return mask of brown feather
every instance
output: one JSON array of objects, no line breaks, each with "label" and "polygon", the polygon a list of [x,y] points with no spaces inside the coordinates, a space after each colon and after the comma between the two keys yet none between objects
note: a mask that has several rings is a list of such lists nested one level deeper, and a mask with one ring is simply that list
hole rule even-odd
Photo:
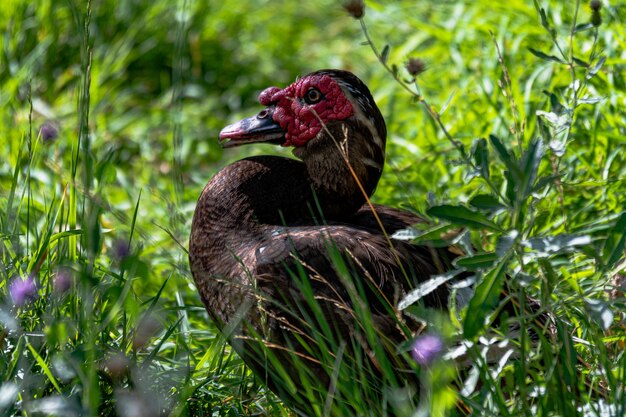
[{"label": "brown feather", "polygon": [[[352,119],[330,122],[318,136],[294,152],[302,161],[279,157],[261,156],[240,160],[224,168],[209,181],[200,197],[193,219],[190,241],[190,264],[194,279],[207,310],[220,328],[229,334],[231,342],[247,363],[276,389],[279,372],[265,360],[258,343],[265,343],[281,360],[288,361],[289,352],[294,352],[310,364],[309,371],[319,381],[328,381],[329,371],[316,362],[314,355],[316,336],[311,333],[318,323],[330,323],[332,337],[362,346],[367,352],[371,351],[356,319],[355,309],[368,308],[380,335],[380,343],[389,344],[391,350],[407,337],[400,325],[405,319],[394,306],[412,288],[448,267],[453,256],[447,251],[418,246],[385,237],[370,207],[363,204],[372,195],[382,172],[386,129],[369,91],[353,74],[331,70],[353,104],[361,106]],[[373,206],[388,234],[421,222],[421,218],[408,212],[381,206]],[[444,307],[447,299],[447,288],[441,287],[423,300],[427,306]],[[320,308],[312,307],[308,294],[312,294]],[[288,373],[297,381],[299,373],[292,368]],[[364,196],[357,179],[366,191]]]}]

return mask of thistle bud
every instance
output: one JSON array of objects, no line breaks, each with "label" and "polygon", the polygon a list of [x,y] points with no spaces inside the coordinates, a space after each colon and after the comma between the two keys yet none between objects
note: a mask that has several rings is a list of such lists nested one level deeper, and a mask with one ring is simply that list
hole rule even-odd
[{"label": "thistle bud", "polygon": [[361,19],[364,15],[365,10],[365,6],[363,0],[351,0],[343,4],[343,8],[355,19]]},{"label": "thistle bud", "polygon": [[591,0],[589,4],[591,10],[595,12],[600,10],[602,6],[602,4],[600,0]]},{"label": "thistle bud", "polygon": [[415,77],[422,73],[426,70],[426,63],[422,60],[418,58],[410,58],[406,64],[406,68],[409,74]]},{"label": "thistle bud", "polygon": [[602,4],[600,0],[591,0],[589,4],[590,7],[592,11],[591,22],[594,27],[598,27],[600,26],[602,22],[602,18],[600,12],[600,10],[602,6]]}]

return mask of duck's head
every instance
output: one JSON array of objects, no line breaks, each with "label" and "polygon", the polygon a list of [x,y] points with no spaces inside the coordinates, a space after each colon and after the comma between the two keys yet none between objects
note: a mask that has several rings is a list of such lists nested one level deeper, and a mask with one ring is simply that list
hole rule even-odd
[{"label": "duck's head", "polygon": [[306,75],[285,88],[268,87],[259,94],[259,102],[267,107],[256,115],[225,127],[220,133],[219,137],[223,147],[232,147],[250,143],[267,142],[294,147],[296,155],[303,153],[297,148],[305,148],[319,143],[333,143],[326,137],[334,134],[336,143],[346,139],[342,132],[349,131],[351,136],[367,143],[367,147],[375,147],[383,159],[386,136],[386,128],[384,120],[367,86],[351,72],[339,70],[321,70]]}]

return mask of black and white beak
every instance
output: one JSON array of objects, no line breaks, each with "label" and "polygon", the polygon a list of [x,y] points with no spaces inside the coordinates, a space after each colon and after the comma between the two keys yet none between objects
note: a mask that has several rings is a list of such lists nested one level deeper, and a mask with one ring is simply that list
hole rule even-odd
[{"label": "black and white beak", "polygon": [[276,106],[269,106],[256,115],[227,126],[222,129],[219,135],[219,140],[223,148],[227,148],[252,143],[264,142],[268,143],[281,144],[285,143],[285,133],[278,123],[273,120],[273,114]]}]

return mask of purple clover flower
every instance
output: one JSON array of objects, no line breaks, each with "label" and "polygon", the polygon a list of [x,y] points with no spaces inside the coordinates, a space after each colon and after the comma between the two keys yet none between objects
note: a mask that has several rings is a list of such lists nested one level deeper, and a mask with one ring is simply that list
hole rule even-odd
[{"label": "purple clover flower", "polygon": [[49,122],[46,122],[41,125],[40,129],[40,133],[41,137],[44,142],[50,142],[55,140],[59,135],[58,129],[53,123]]},{"label": "purple clover flower", "polygon": [[27,279],[17,278],[10,284],[9,288],[9,292],[15,306],[20,307],[25,305],[28,301],[33,301],[37,298],[38,294],[37,287],[33,277],[29,276]]},{"label": "purple clover flower", "polygon": [[159,332],[163,328],[157,318],[154,314],[148,313],[143,316],[138,323],[135,331],[135,335],[133,339],[133,349],[141,349],[147,345],[151,338]]},{"label": "purple clover flower", "polygon": [[53,280],[53,285],[55,290],[59,293],[64,293],[68,291],[71,287],[73,283],[74,279],[74,275],[72,270],[68,268],[62,268],[57,271]]},{"label": "purple clover flower", "polygon": [[421,366],[427,366],[429,365],[439,358],[443,351],[444,347],[443,341],[438,335],[432,334],[426,334],[418,337],[414,340],[411,351],[411,354],[414,360]]},{"label": "purple clover flower", "polygon": [[126,258],[131,255],[130,245],[127,240],[119,238],[113,241],[111,249],[112,249],[112,257],[117,261],[122,261]]}]

